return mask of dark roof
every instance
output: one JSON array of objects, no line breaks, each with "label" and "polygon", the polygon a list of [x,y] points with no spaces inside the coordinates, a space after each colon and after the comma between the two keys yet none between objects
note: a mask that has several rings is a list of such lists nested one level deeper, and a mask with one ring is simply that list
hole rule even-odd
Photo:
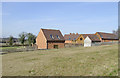
[{"label": "dark roof", "polygon": [[98,32],[97,32],[100,36],[102,39],[118,39],[118,36],[114,34],[110,33]]},{"label": "dark roof", "polygon": [[65,34],[64,36],[65,40],[76,40],[79,36],[81,34],[76,34],[70,33],[72,34]]},{"label": "dark roof", "polygon": [[92,41],[100,41],[99,37],[97,35],[93,34],[80,34],[83,35],[84,39],[88,36]]},{"label": "dark roof", "polygon": [[[48,42],[49,41],[65,41],[64,37],[63,36],[60,31],[61,30],[48,29],[41,29],[43,32]],[[51,38],[52,35],[53,38]]]},{"label": "dark roof", "polygon": [[93,35],[91,34],[81,34],[84,38],[84,39],[88,36]]}]

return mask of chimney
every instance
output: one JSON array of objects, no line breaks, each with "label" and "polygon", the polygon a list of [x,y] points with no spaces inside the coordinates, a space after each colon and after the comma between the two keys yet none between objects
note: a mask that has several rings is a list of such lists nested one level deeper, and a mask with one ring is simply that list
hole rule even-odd
[{"label": "chimney", "polygon": [[70,35],[72,34],[71,32]]},{"label": "chimney", "polygon": [[74,32],[73,34],[75,34]]},{"label": "chimney", "polygon": [[78,33],[75,34],[78,35]]}]

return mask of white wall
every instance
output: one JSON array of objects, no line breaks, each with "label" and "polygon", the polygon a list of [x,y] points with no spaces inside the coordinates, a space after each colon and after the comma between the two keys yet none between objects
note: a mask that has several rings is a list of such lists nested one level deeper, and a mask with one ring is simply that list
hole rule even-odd
[{"label": "white wall", "polygon": [[92,43],[91,39],[87,36],[84,41],[84,47],[91,47]]}]

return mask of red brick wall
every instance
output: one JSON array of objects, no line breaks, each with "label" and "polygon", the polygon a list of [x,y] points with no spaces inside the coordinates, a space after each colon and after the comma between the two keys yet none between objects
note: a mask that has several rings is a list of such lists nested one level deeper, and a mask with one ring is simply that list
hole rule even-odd
[{"label": "red brick wall", "polygon": [[54,45],[58,45],[58,48],[64,48],[64,43],[60,43],[48,42],[48,49],[54,49]]},{"label": "red brick wall", "polygon": [[72,41],[70,40],[65,40],[65,43],[72,43]]},{"label": "red brick wall", "polygon": [[45,42],[47,42],[45,37],[42,31],[41,29],[36,39],[36,44],[39,50],[40,49],[47,49],[47,43]]}]

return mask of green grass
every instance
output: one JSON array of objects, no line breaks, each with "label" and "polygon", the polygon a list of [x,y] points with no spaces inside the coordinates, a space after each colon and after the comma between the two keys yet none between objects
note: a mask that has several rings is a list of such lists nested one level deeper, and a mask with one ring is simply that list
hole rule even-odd
[{"label": "green grass", "polygon": [[15,47],[0,47],[0,49],[4,50],[5,49],[16,49],[21,47],[17,46]]},{"label": "green grass", "polygon": [[118,74],[118,45],[105,45],[103,46],[97,46],[86,48],[82,47],[66,48],[60,49],[42,50],[27,52],[12,53],[3,55],[3,59],[2,57],[3,63],[3,76],[117,76]]}]

